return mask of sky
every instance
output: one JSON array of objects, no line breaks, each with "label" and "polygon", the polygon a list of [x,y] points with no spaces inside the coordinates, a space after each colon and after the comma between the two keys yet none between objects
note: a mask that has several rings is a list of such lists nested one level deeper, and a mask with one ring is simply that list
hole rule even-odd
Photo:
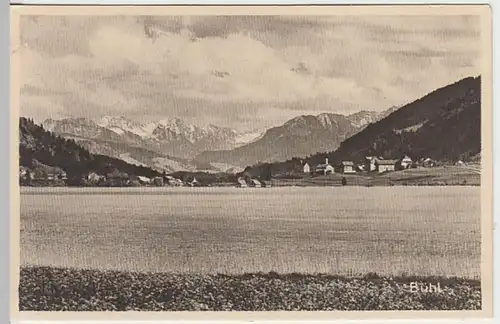
[{"label": "sky", "polygon": [[299,115],[329,112],[347,114],[363,110],[380,111],[410,102],[438,88],[466,77],[480,75],[480,33],[479,16],[434,16],[83,16],[22,16],[21,21],[21,46],[19,51],[21,66],[21,115],[31,117],[40,122],[47,118],[85,117],[95,119],[105,115],[124,116],[141,123],[176,116],[196,125],[212,124],[247,131],[275,126]]}]

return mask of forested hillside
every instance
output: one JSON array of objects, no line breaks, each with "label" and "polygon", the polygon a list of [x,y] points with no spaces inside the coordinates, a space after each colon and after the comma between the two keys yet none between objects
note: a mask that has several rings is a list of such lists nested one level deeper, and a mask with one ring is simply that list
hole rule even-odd
[{"label": "forested hillside", "polygon": [[459,159],[467,160],[481,151],[481,78],[467,78],[433,92],[403,107],[376,123],[370,125],[363,131],[350,138],[346,139],[335,152],[331,154],[331,158],[338,160],[345,159],[360,161],[367,155],[377,155],[398,158],[405,154],[410,155],[415,158],[424,158],[429,157],[436,160],[453,162]]},{"label": "forested hillside", "polygon": [[90,172],[94,172],[103,175],[111,173],[121,173],[129,176],[140,175],[150,177],[159,175],[158,172],[147,167],[139,166],[126,163],[122,160],[102,155],[96,155],[91,153],[77,144],[72,140],[59,137],[41,127],[28,118],[21,117],[19,123],[19,134],[20,138],[19,149],[20,166],[30,169],[43,165],[51,167],[57,167],[65,171],[67,174],[69,181],[76,181]]}]

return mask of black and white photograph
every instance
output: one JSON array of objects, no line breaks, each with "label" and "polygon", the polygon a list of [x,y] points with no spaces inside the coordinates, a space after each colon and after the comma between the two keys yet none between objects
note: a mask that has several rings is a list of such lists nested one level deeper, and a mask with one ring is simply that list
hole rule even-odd
[{"label": "black and white photograph", "polygon": [[121,10],[119,6],[86,10],[85,6],[57,9],[17,8],[12,29],[13,90],[18,98],[12,103],[17,137],[14,142],[19,212],[12,215],[18,237],[16,297],[18,312],[74,312],[327,311],[335,312],[358,311],[454,311],[489,312],[491,300],[491,137],[491,52],[490,9],[486,6],[453,6],[453,11],[445,5],[424,9],[401,6],[370,8],[329,7],[268,9],[209,8],[185,9],[162,7]]}]

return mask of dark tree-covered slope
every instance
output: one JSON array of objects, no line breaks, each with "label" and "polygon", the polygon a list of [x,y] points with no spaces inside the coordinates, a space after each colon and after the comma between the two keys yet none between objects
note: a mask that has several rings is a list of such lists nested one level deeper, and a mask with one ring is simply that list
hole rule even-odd
[{"label": "dark tree-covered slope", "polygon": [[75,143],[75,141],[70,139],[65,139],[45,130],[44,128],[36,124],[31,120],[21,117],[19,123],[19,135],[20,141],[19,145],[20,161],[20,166],[32,168],[36,162],[53,167],[58,167],[66,171],[69,177],[78,177],[90,172],[95,172],[101,174],[106,174],[115,171],[126,173],[131,176],[138,175],[152,177],[160,174],[156,171],[146,167],[129,164],[119,159],[113,158],[107,156],[91,154],[87,150]]},{"label": "dark tree-covered slope", "polygon": [[377,155],[389,158],[399,158],[406,154],[416,158],[430,158],[443,161],[455,161],[459,159],[467,159],[479,153],[481,149],[481,79],[470,77],[439,89],[397,110],[385,118],[369,126],[361,132],[343,141],[338,149],[329,155],[335,160],[348,159],[360,161],[367,155]]}]

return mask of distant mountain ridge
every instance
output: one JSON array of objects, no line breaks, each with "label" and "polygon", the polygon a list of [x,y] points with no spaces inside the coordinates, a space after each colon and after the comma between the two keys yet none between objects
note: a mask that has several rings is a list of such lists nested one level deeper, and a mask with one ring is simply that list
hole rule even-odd
[{"label": "distant mountain ridge", "polygon": [[[239,161],[223,158],[206,160],[198,157],[209,152],[231,151],[262,140],[266,136],[271,137],[279,136],[305,140],[302,152],[292,146],[288,153],[282,154],[276,148],[287,151],[288,147],[285,139],[280,145],[277,141],[265,154],[264,159],[283,159],[296,153],[314,153],[326,149],[331,149],[332,141],[324,139],[334,137],[334,143],[358,131],[384,114],[370,111],[362,111],[348,116],[327,113],[316,116],[300,116],[290,120],[281,126],[288,130],[281,134],[277,134],[275,128],[264,131],[240,132],[233,129],[211,125],[200,127],[188,124],[179,118],[169,118],[146,124],[137,123],[123,116],[105,116],[95,121],[84,118],[47,119],[41,124],[48,130],[66,138],[71,138],[94,154],[102,154],[118,158],[133,164],[149,166],[158,170],[170,172],[203,170],[212,171],[240,170],[248,162],[246,158]],[[307,141],[317,141],[311,146]]]},{"label": "distant mountain ridge", "polygon": [[140,124],[132,121],[122,116],[104,116],[98,122],[83,118],[66,118],[58,120],[50,119],[45,120],[42,124],[49,130],[59,134],[73,135],[88,139],[95,139],[107,141],[115,141],[138,145],[160,151],[165,154],[188,159],[204,150],[229,149],[251,141],[259,136],[259,133],[254,134],[242,133],[232,129],[210,125],[203,127],[188,124],[179,118],[169,118],[146,124]]},{"label": "distant mountain ridge", "polygon": [[320,152],[335,150],[342,141],[360,131],[370,124],[386,116],[388,112],[397,108],[392,107],[387,111],[380,112],[368,111],[361,111],[347,116],[333,113],[323,113],[316,116],[310,115],[298,116],[288,121],[281,126],[271,128],[259,139],[250,143],[231,150],[211,151],[203,152],[194,159],[203,163],[225,163],[242,167],[262,162],[271,162],[287,160],[293,157],[301,156],[305,157]]},{"label": "distant mountain ridge", "polygon": [[41,124],[48,130],[66,138],[71,138],[95,154],[103,154],[122,159],[128,162],[140,165],[146,165],[170,172],[184,170],[189,171],[203,169],[215,169],[208,165],[203,166],[195,161],[191,161],[191,157],[207,149],[213,149],[230,148],[247,143],[260,136],[260,132],[246,133],[238,132],[231,129],[208,124],[205,128],[187,124],[179,118],[170,118],[147,124],[140,124],[132,121],[122,116],[106,116],[97,121],[81,118],[47,119]]}]

